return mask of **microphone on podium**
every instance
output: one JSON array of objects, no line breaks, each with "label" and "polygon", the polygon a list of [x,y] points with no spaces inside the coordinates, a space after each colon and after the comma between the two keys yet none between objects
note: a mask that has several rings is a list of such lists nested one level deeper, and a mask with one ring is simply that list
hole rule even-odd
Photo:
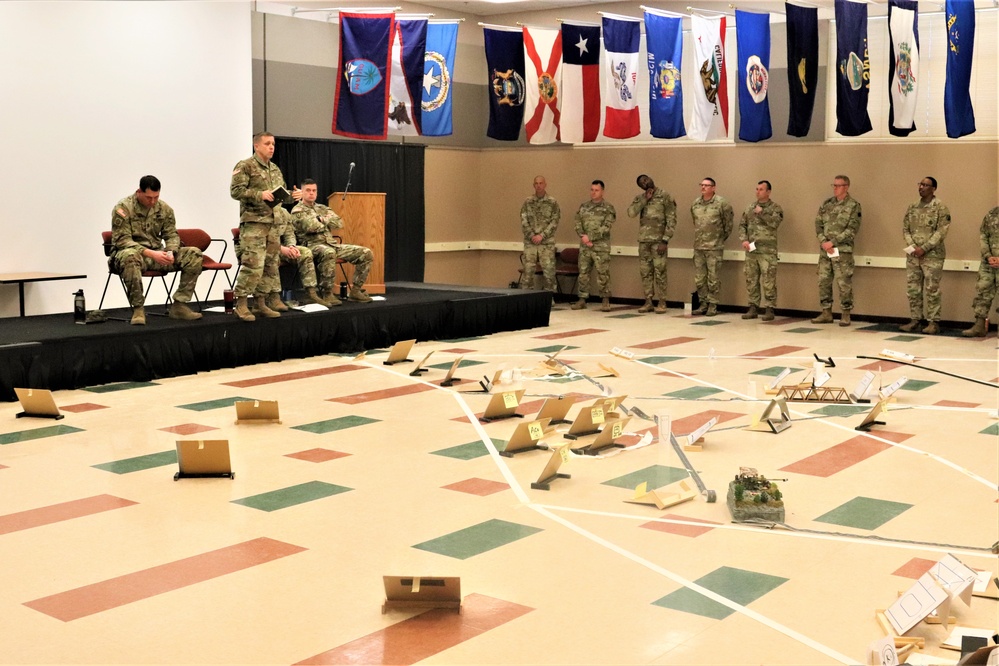
[{"label": "microphone on podium", "polygon": [[356,165],[353,161],[349,165],[348,179],[345,187],[343,195],[341,199],[343,201],[346,197],[350,187],[351,181],[352,173]]}]

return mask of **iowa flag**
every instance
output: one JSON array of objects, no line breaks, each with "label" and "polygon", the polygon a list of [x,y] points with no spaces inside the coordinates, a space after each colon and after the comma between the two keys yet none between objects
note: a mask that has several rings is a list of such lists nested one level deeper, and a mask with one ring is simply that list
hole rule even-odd
[{"label": "iowa flag", "polygon": [[395,135],[422,135],[422,92],[428,23],[426,19],[396,19],[391,55],[390,94],[387,117],[388,133]]},{"label": "iowa flag", "polygon": [[866,4],[844,0],[835,0],[837,55],[836,67],[837,97],[836,101],[837,117],[836,133],[846,136],[858,136],[872,130],[868,109],[870,77],[870,62],[868,52],[867,27],[868,20]]},{"label": "iowa flag", "polygon": [[669,139],[682,137],[686,135],[683,116],[683,98],[681,82],[682,50],[682,21],[679,17],[665,16],[646,9],[644,17],[646,30],[648,61],[650,83],[649,100],[650,130],[653,137]]},{"label": "iowa flag", "polygon": [[703,141],[728,137],[728,125],[727,75],[725,53],[725,41],[726,21],[724,16],[716,17],[705,17],[692,14],[691,21],[695,63],[699,79],[692,84],[694,102],[690,135],[693,139]]},{"label": "iowa flag", "polygon": [[624,139],[636,136],[640,133],[640,120],[638,107],[637,75],[641,21],[616,19],[604,16],[603,21],[604,44],[606,55],[604,94],[605,108],[604,136],[611,138]]},{"label": "iowa flag", "polygon": [[919,67],[918,4],[915,0],[889,0],[888,12],[889,34],[889,132],[896,136],[906,136],[917,129],[914,122],[919,76]]},{"label": "iowa flag", "polygon": [[739,135],[741,141],[756,142],[769,139],[772,135],[769,101],[770,34],[769,15],[736,10],[737,47],[739,68],[738,93],[740,118]]},{"label": "iowa flag", "polygon": [[601,118],[599,77],[600,29],[599,25],[587,25],[562,22],[561,37],[563,53],[561,97],[561,141],[568,143],[594,142],[598,136]]},{"label": "iowa flag", "polygon": [[948,138],[956,138],[976,132],[975,116],[970,94],[970,84],[976,23],[975,9],[973,0],[946,0],[946,22],[948,33],[948,45],[944,101],[945,121]]},{"label": "iowa flag", "polygon": [[333,118],[333,133],[360,139],[385,139],[387,132],[387,106],[389,97],[390,45],[395,26],[395,14],[369,14],[340,12],[340,49]]},{"label": "iowa flag", "polygon": [[528,142],[534,144],[547,144],[559,140],[562,45],[560,30],[533,28],[523,26],[523,35],[525,66],[525,82],[528,88],[525,107],[525,129]]}]

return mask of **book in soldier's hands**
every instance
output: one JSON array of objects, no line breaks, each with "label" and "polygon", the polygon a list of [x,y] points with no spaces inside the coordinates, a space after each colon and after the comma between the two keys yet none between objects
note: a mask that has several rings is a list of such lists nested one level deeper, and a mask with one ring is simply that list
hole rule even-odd
[{"label": "book in soldier's hands", "polygon": [[280,204],[291,203],[293,199],[290,192],[283,187],[280,186],[270,191],[274,197],[272,201],[265,202],[272,208]]}]

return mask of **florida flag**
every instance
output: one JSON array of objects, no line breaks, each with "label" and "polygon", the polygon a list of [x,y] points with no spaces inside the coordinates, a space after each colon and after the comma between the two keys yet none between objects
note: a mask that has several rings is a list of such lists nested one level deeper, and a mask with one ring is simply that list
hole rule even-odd
[{"label": "florida flag", "polygon": [[598,136],[601,120],[599,75],[600,29],[599,25],[587,25],[562,22],[561,35],[563,47],[563,62],[561,70],[562,87],[560,92],[561,110],[561,141],[569,143],[594,142]]},{"label": "florida flag", "polygon": [[703,141],[728,137],[728,120],[727,77],[725,51],[726,18],[722,16],[716,17],[705,17],[692,14],[691,19],[695,65],[699,80],[692,85],[694,105],[692,121],[689,136],[693,139]]},{"label": "florida flag", "polygon": [[561,34],[559,30],[524,27],[523,34],[525,61],[525,82],[528,87],[525,108],[525,129],[528,142],[534,144],[546,144],[559,140],[560,112],[560,99],[562,48]]},{"label": "florida flag", "polygon": [[640,20],[630,19],[615,19],[603,16],[604,45],[606,50],[605,81],[604,85],[605,115],[604,137],[624,139],[636,136],[640,133],[640,119],[638,107],[637,75],[641,26]]}]

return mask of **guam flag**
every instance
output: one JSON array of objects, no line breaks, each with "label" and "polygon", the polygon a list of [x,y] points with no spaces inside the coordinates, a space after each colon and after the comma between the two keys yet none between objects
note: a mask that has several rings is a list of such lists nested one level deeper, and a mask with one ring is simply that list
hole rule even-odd
[{"label": "guam flag", "polygon": [[770,55],[770,34],[769,15],[736,10],[736,31],[739,69],[738,82],[738,92],[740,117],[739,138],[744,141],[755,142],[769,139],[772,135],[768,94]]},{"label": "guam flag", "polygon": [[624,139],[636,136],[640,133],[640,118],[637,103],[637,75],[641,22],[633,19],[617,19],[603,16],[603,31],[606,54],[605,88],[604,92],[605,112],[604,136],[611,138]]},{"label": "guam flag", "polygon": [[836,132],[845,136],[858,136],[870,131],[872,127],[868,112],[868,103],[870,79],[870,66],[867,37],[867,4],[845,0],[835,0],[835,8],[837,47],[836,73],[837,91],[837,121]]},{"label": "guam flag", "polygon": [[489,101],[489,120],[487,136],[494,139],[506,141],[515,141],[519,138],[520,128],[523,122],[526,90],[524,76],[525,68],[523,38],[521,28],[483,28],[487,66]]},{"label": "guam flag", "polygon": [[389,134],[398,135],[421,135],[422,92],[426,45],[426,38],[428,26],[426,19],[396,19],[391,57],[390,94],[387,117]]},{"label": "guam flag", "polygon": [[601,116],[599,75],[600,29],[598,25],[576,24],[564,21],[561,28],[563,52],[561,103],[561,141],[568,143],[594,142],[599,132]]},{"label": "guam flag", "polygon": [[530,28],[524,25],[523,32],[525,55],[525,82],[528,83],[525,110],[525,130],[529,144],[537,144],[551,143],[559,139],[562,46],[561,31],[541,28]]},{"label": "guam flag", "polygon": [[452,134],[452,74],[454,67],[458,28],[458,23],[430,23],[427,28],[425,61],[422,79],[422,105],[421,123],[422,133],[426,136],[448,136]]},{"label": "guam flag", "polygon": [[690,136],[696,140],[702,141],[728,137],[728,91],[725,48],[726,20],[724,16],[716,17],[707,17],[691,14],[691,25],[694,42],[695,65],[700,81],[695,83],[692,123]]},{"label": "guam flag", "polygon": [[340,12],[340,51],[333,117],[333,133],[360,139],[385,139],[387,132],[387,107],[389,95],[390,45],[395,26],[394,14],[373,14]]},{"label": "guam flag", "polygon": [[788,134],[797,137],[808,136],[815,101],[818,72],[819,42],[818,37],[818,10],[786,3],[787,23],[786,33],[787,69],[790,105],[788,127]]},{"label": "guam flag", "polygon": [[957,138],[974,133],[976,129],[974,111],[970,95],[970,83],[972,67],[975,30],[975,10],[973,0],[946,0],[946,23],[948,34],[948,44],[944,98],[945,123],[948,137]]},{"label": "guam flag", "polygon": [[644,16],[646,31],[648,64],[650,81],[649,111],[652,137],[669,139],[682,137],[686,135],[683,116],[683,101],[681,81],[682,47],[682,19],[678,17],[665,16],[646,9]]},{"label": "guam flag", "polygon": [[914,122],[919,76],[919,67],[918,4],[915,0],[889,0],[888,11],[889,37],[889,132],[895,136],[906,136],[916,129]]}]

